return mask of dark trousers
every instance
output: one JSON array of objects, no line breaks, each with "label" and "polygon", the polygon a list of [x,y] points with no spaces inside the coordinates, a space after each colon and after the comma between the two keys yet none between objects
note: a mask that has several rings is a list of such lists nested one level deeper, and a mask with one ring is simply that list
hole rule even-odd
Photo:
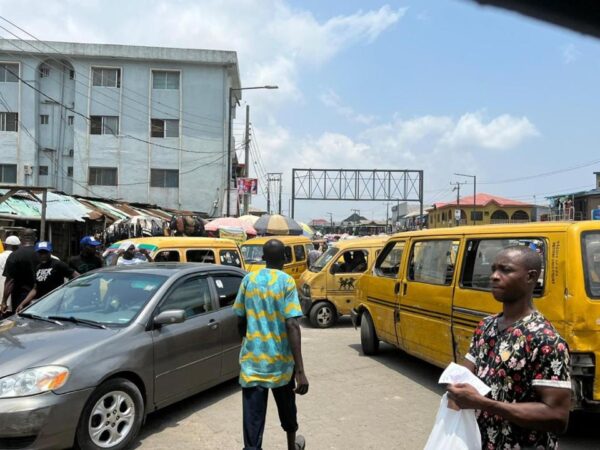
[{"label": "dark trousers", "polygon": [[[244,450],[261,450],[266,417],[269,388],[257,386],[242,389],[243,397],[243,420]],[[294,390],[295,386],[293,375],[290,383],[281,387],[271,389],[277,406],[281,426],[286,433],[297,431],[298,427],[297,420],[297,413]]]}]

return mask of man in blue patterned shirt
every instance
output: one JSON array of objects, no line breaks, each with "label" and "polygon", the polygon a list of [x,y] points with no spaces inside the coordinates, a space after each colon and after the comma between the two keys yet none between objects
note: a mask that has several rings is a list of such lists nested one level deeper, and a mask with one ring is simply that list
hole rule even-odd
[{"label": "man in blue patterned shirt", "polygon": [[309,384],[304,371],[301,350],[301,334],[298,319],[302,314],[294,279],[282,271],[285,259],[284,246],[280,240],[271,239],[262,246],[266,268],[247,274],[242,282],[233,309],[239,319],[240,333],[244,339],[240,355],[241,370],[239,380],[243,393],[244,450],[261,449],[265,423],[269,389],[273,391],[282,427],[287,434],[288,450],[303,449],[305,445],[303,436],[295,436],[298,428],[295,394],[303,395],[307,393]]}]

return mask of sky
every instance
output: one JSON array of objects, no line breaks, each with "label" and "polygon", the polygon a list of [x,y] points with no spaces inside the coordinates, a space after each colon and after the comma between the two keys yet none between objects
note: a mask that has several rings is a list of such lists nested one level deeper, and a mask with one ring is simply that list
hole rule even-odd
[{"label": "sky", "polygon": [[[260,193],[252,199],[254,207],[265,208],[265,173],[283,172],[283,213],[289,213],[292,168],[397,169],[423,170],[425,205],[454,199],[451,182],[470,180],[456,177],[454,173],[476,174],[478,191],[546,205],[546,196],[594,188],[594,171],[600,171],[600,153],[596,147],[600,141],[598,80],[600,73],[600,41],[502,9],[482,7],[468,0],[345,1],[299,0],[127,0],[65,0],[58,2],[36,0],[0,1],[1,14],[42,40],[52,40],[233,50],[238,53],[242,86],[279,85],[279,90],[246,91],[235,123],[237,141],[242,142],[245,104],[249,104],[253,131],[251,174],[259,178]],[[335,202],[297,201],[296,218],[305,221],[321,218],[345,219],[355,208],[368,219],[386,220],[386,202]],[[473,184],[465,184],[462,190],[471,193]],[[0,27],[0,38],[10,36]]]}]

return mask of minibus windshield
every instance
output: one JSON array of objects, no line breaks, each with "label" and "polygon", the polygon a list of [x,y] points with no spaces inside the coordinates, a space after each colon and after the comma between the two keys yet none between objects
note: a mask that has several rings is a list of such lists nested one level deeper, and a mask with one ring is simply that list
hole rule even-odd
[{"label": "minibus windshield", "polygon": [[241,247],[242,256],[245,262],[253,264],[262,263],[264,264],[263,253],[263,244],[259,245],[245,245]]},{"label": "minibus windshield", "polygon": [[589,298],[600,298],[600,232],[590,232],[584,234],[582,238],[582,246],[583,262],[587,293]]},{"label": "minibus windshield", "polygon": [[320,272],[338,252],[340,250],[335,247],[331,247],[317,259],[313,265],[308,269],[312,272]]}]

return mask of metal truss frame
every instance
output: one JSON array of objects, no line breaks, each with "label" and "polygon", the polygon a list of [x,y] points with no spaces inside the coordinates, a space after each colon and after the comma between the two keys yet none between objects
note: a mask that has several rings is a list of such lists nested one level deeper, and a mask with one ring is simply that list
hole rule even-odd
[{"label": "metal truss frame", "polygon": [[292,191],[291,216],[294,217],[296,200],[362,201],[402,201],[419,202],[421,216],[423,212],[423,170],[389,170],[339,169],[307,169],[293,168],[292,173]]}]

